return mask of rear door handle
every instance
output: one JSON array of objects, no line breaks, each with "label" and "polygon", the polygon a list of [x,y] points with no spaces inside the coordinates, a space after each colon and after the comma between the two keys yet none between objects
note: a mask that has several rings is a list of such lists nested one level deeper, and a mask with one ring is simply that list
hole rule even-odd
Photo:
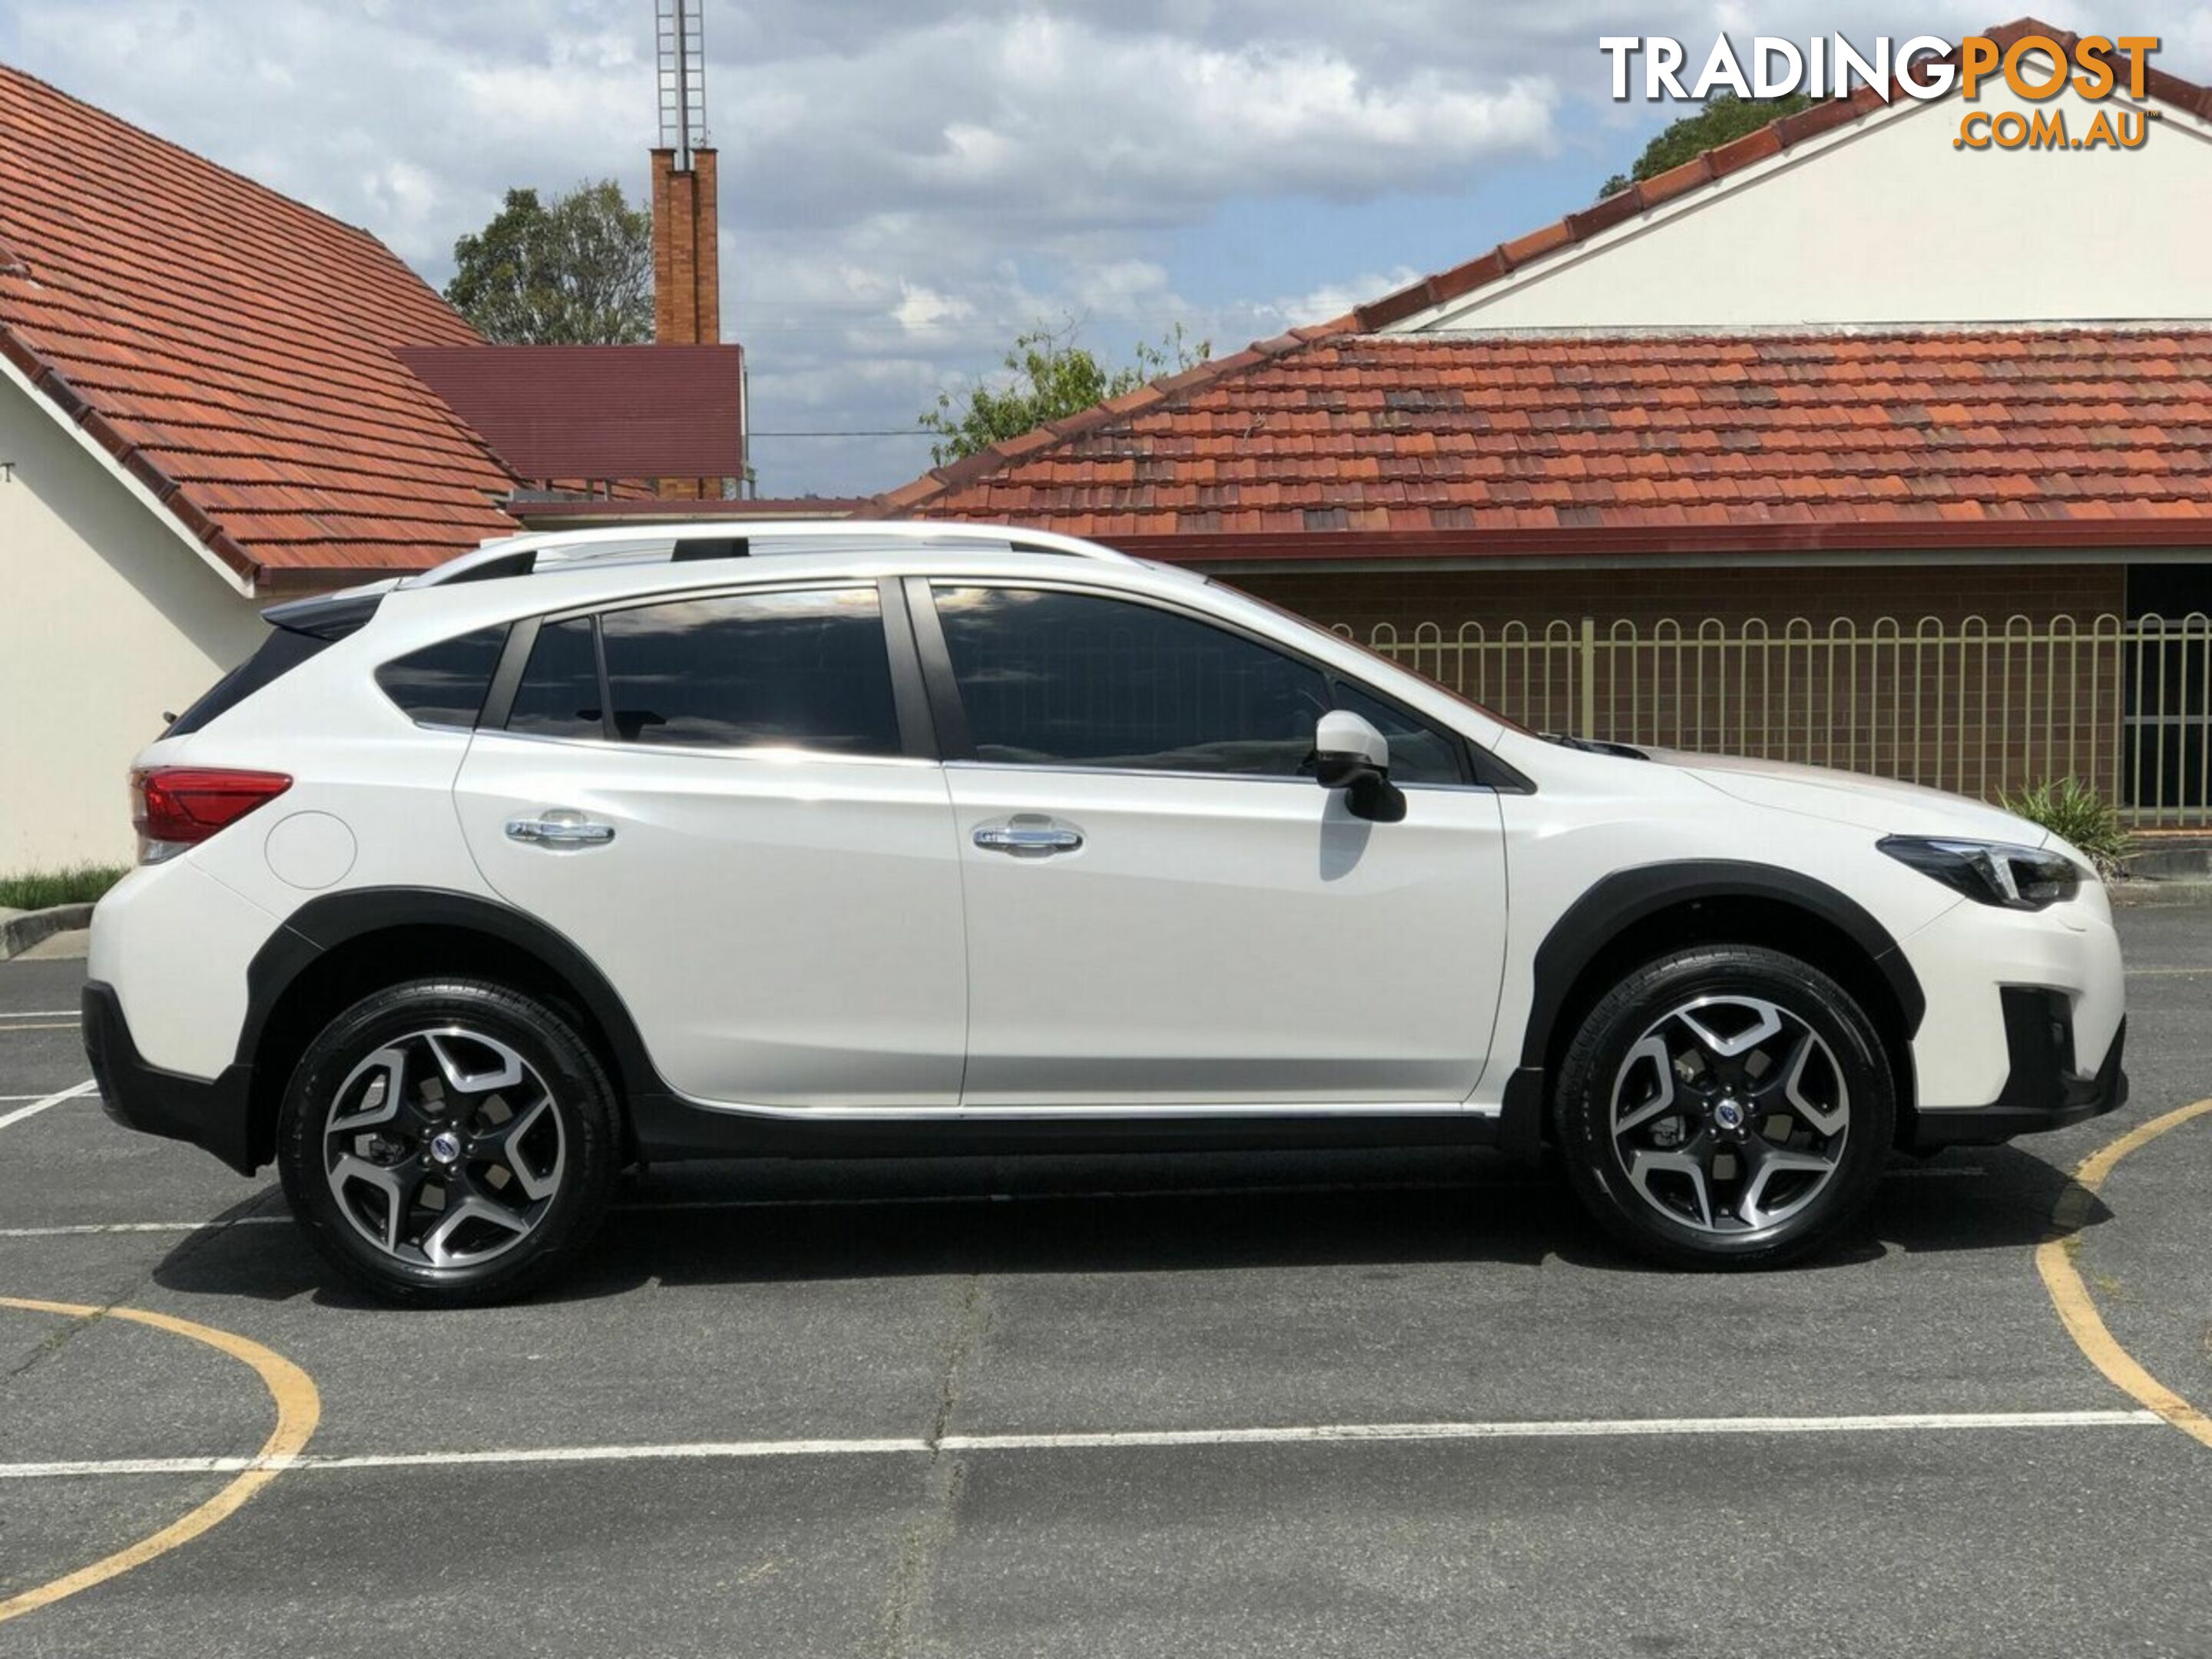
[{"label": "rear door handle", "polygon": [[534,817],[520,817],[507,821],[504,830],[508,838],[522,842],[557,847],[604,845],[616,838],[614,825],[586,820],[580,812],[556,809],[544,812]]},{"label": "rear door handle", "polygon": [[1080,849],[1085,840],[1079,830],[1025,815],[1006,823],[980,826],[973,833],[974,844],[981,849],[1005,853],[1018,858],[1042,858]]}]

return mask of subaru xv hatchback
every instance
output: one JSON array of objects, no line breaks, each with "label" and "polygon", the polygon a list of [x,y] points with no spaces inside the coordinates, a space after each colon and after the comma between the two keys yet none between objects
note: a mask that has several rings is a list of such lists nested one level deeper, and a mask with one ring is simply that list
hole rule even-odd
[{"label": "subaru xv hatchback", "polygon": [[1998,1141],[2109,1111],[2124,1099],[2122,964],[2104,890],[2081,855],[2027,823],[1971,800],[1831,770],[1550,738],[1527,732],[1342,639],[1210,580],[1061,537],[998,527],[839,522],[525,536],[396,582],[276,607],[267,642],[143,752],[132,774],[141,862],[96,909],[83,1030],[106,1110],[127,1126],[193,1142],[248,1174],[274,1160],[299,1223],[336,1268],[391,1299],[445,1305],[514,1295],[581,1250],[625,1165],[688,1157],[1475,1141],[1556,1158],[1597,1220],[1630,1249],[1678,1267],[1765,1267],[1814,1251],[1860,1212],[1893,1150]]}]

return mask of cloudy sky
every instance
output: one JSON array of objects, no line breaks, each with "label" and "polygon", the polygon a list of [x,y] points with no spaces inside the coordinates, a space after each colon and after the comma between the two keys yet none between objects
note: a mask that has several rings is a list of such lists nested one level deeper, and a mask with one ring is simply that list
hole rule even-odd
[{"label": "cloudy sky", "polygon": [[[1220,351],[1329,315],[1584,204],[1678,109],[1610,100],[1601,34],[1674,35],[1699,58],[1715,34],[1963,34],[2001,21],[1988,0],[1727,0],[1719,5],[1678,0],[705,0],[710,134],[721,150],[724,331],[748,347],[763,493],[868,493],[903,482],[929,464],[914,419],[938,394],[989,373],[1012,336],[1036,321],[1079,318],[1085,342],[1115,356],[1180,323]],[[654,131],[653,0],[0,0],[0,58],[375,233],[436,285],[450,276],[453,239],[490,216],[506,187],[613,176],[641,198]],[[2160,33],[2162,67],[2212,78],[2212,8],[2136,3],[2109,15],[2064,0],[2045,0],[2039,15],[2082,32]]]}]

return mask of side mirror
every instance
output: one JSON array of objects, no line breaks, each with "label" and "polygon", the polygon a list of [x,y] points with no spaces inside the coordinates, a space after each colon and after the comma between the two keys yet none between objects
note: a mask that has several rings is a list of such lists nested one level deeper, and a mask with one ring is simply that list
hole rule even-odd
[{"label": "side mirror", "polygon": [[1389,781],[1389,740],[1371,723],[1355,712],[1340,709],[1323,714],[1317,721],[1314,759],[1316,779],[1324,788],[1345,790],[1346,807],[1354,816],[1374,822],[1397,823],[1405,818],[1407,805],[1403,793]]}]

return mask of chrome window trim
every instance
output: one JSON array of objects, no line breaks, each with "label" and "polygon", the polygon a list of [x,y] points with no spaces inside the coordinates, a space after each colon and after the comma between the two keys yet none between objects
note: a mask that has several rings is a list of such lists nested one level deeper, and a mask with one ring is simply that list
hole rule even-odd
[{"label": "chrome window trim", "polygon": [[[1033,763],[971,759],[946,760],[940,763],[948,769],[1018,771],[1025,775],[1048,774],[1089,776],[1115,776],[1152,780],[1172,780],[1296,786],[1312,790],[1321,787],[1313,777],[1301,774],[1267,774],[1095,766],[1063,763]],[[1407,791],[1497,794],[1496,785],[1462,782],[1452,784],[1407,783],[1398,786]]]},{"label": "chrome window trim", "polygon": [[700,744],[647,744],[598,737],[578,737],[513,731],[502,728],[480,728],[474,735],[527,743],[564,745],[599,754],[613,752],[658,757],[694,756],[768,765],[805,763],[857,766],[939,767],[943,763],[931,757],[904,755],[858,755],[816,750],[789,745],[753,745],[737,747]]}]

